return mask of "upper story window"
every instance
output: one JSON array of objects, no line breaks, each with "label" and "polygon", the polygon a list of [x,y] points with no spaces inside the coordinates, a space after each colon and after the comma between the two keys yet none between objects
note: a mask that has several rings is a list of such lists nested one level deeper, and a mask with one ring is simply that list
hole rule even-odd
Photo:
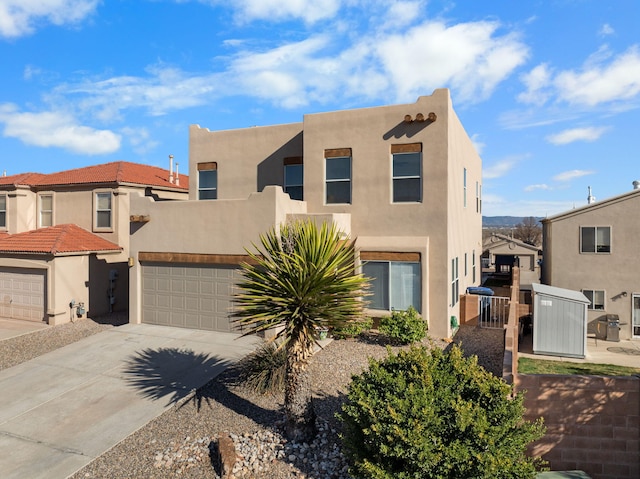
[{"label": "upper story window", "polygon": [[351,157],[351,148],[345,148],[343,149],[337,149],[325,150],[325,165],[326,187],[326,204],[351,204]]},{"label": "upper story window", "polygon": [[463,205],[465,209],[467,206],[467,170],[465,167],[463,170]]},{"label": "upper story window", "polygon": [[413,144],[391,145],[392,161],[393,203],[410,202],[418,202],[422,201],[422,143],[415,143]]},{"label": "upper story window", "polygon": [[459,278],[458,261],[458,257],[451,260],[451,287],[452,301],[451,305],[454,306],[458,303],[459,297]]},{"label": "upper story window", "polygon": [[0,195],[0,229],[6,229],[7,225],[7,219],[6,221],[7,211],[7,196],[3,194],[4,195]]},{"label": "upper story window", "polygon": [[198,163],[197,167],[198,171],[198,200],[208,200],[217,199],[217,162],[208,162],[206,163]]},{"label": "upper story window", "polygon": [[284,192],[288,194],[292,200],[303,200],[303,161],[302,157],[289,157],[284,159]]},{"label": "upper story window", "polygon": [[112,229],[112,192],[99,192],[95,194],[95,227],[98,229]]},{"label": "upper story window", "polygon": [[477,180],[475,185],[476,193],[476,211],[477,213],[481,213],[481,186]]},{"label": "upper story window", "polygon": [[583,294],[590,300],[590,304],[587,309],[596,310],[605,310],[605,292],[602,290],[582,290]]},{"label": "upper story window", "polygon": [[46,195],[39,195],[39,227],[46,227],[53,226],[53,195],[48,194]]},{"label": "upper story window", "polygon": [[611,249],[611,228],[607,226],[607,227],[580,227],[581,238],[580,251],[582,253],[610,253]]}]

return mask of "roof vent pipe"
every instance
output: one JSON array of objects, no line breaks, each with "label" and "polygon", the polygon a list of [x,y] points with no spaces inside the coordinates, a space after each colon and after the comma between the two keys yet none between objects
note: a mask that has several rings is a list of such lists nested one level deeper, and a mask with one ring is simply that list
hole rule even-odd
[{"label": "roof vent pipe", "polygon": [[633,186],[634,191],[635,190],[640,189],[640,181],[636,180],[632,182]]},{"label": "roof vent pipe", "polygon": [[176,162],[175,167],[175,183],[178,187],[180,183],[179,178],[179,171],[178,173],[179,164],[180,163]]},{"label": "roof vent pipe", "polygon": [[593,196],[592,195],[591,187],[589,185],[588,187],[588,191],[587,204],[591,204],[595,202],[596,198]]},{"label": "roof vent pipe", "polygon": [[172,183],[174,182],[173,169],[173,155],[169,155],[170,163],[169,178],[169,182]]}]

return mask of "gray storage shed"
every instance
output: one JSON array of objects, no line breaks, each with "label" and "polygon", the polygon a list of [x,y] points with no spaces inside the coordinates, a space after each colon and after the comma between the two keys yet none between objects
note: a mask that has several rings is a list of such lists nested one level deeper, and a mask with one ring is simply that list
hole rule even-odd
[{"label": "gray storage shed", "polygon": [[578,358],[584,358],[586,354],[587,334],[587,308],[590,303],[589,299],[581,292],[540,284],[532,284],[533,296],[533,354],[539,354]]}]

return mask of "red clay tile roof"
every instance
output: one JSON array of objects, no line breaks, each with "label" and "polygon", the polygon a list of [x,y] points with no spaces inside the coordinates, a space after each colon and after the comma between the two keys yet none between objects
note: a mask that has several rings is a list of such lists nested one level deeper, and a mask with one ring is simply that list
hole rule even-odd
[{"label": "red clay tile roof", "polygon": [[84,184],[123,183],[172,188],[183,190],[189,190],[189,179],[187,175],[179,175],[179,185],[169,182],[169,171],[155,166],[120,161],[48,174],[32,173],[26,173],[3,177],[0,177],[0,185],[50,186],[54,186]]},{"label": "red clay tile roof", "polygon": [[55,255],[67,253],[113,252],[118,252],[123,249],[119,246],[73,224],[64,224],[11,235],[0,236],[0,253],[28,253],[51,254]]}]

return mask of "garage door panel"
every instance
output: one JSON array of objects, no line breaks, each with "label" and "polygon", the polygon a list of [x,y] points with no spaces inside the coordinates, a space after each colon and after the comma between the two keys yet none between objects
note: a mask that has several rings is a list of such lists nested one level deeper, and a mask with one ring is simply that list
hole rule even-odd
[{"label": "garage door panel", "polygon": [[143,302],[142,320],[146,323],[163,324],[182,327],[230,332],[232,328],[228,317],[232,307],[232,295],[235,288],[234,283],[239,280],[239,269],[231,266],[217,265],[207,266],[142,264]]},{"label": "garage door panel", "polygon": [[0,287],[2,290],[0,298],[0,315],[9,318],[36,321],[45,321],[45,316],[46,292],[45,285],[45,271],[14,268],[0,268]]}]

